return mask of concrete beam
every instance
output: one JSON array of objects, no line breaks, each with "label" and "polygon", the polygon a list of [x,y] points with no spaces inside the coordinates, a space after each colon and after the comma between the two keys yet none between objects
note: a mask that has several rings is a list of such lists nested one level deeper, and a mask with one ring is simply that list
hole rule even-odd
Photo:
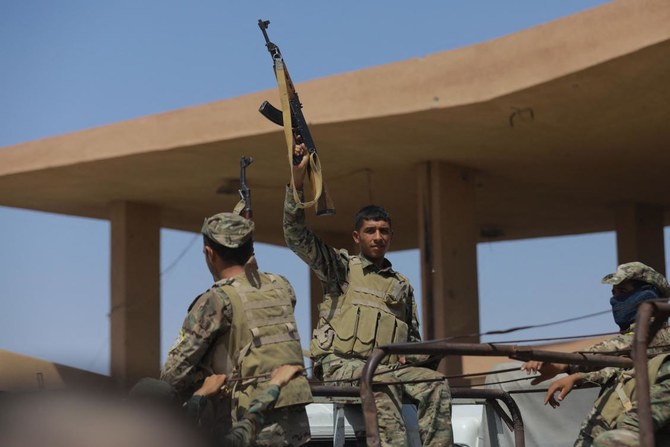
[{"label": "concrete beam", "polygon": [[[476,244],[478,235],[475,211],[475,189],[473,173],[467,169],[440,162],[428,162],[418,166],[418,197],[419,239],[421,262],[423,317],[423,336],[426,340],[466,334],[479,333],[479,317]],[[460,374],[463,370],[462,359],[451,357],[441,364],[440,370],[449,374]],[[464,342],[479,342],[478,337],[458,339]]]},{"label": "concrete beam", "polygon": [[665,275],[666,268],[665,261],[663,224],[664,210],[662,206],[651,205],[639,203],[627,203],[615,205],[615,224],[617,239],[617,252],[619,264],[635,261],[641,262],[650,266],[659,272]]},{"label": "concrete beam", "polygon": [[151,206],[127,202],[115,202],[110,205],[111,228],[111,376],[124,388],[130,387],[141,377],[157,377],[160,369],[160,209]]}]

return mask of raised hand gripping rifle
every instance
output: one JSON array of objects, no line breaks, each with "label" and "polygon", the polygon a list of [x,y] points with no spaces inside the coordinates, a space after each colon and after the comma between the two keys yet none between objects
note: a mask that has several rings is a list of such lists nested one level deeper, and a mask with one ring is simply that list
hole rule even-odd
[{"label": "raised hand gripping rifle", "polygon": [[[259,109],[260,113],[269,120],[278,125],[283,126],[288,149],[289,159],[293,165],[298,165],[301,161],[302,157],[293,156],[293,147],[296,142],[306,144],[310,161],[308,168],[308,174],[313,190],[314,199],[303,203],[294,188],[294,198],[299,206],[303,208],[316,205],[316,215],[330,215],[335,214],[334,205],[329,195],[321,173],[321,167],[315,144],[313,140],[306,120],[302,112],[302,106],[289,74],[278,46],[270,41],[267,32],[270,21],[259,20],[258,24],[263,34],[267,48],[272,58],[275,75],[277,79],[282,106],[282,110],[277,109],[267,101],[263,102]],[[291,182],[293,187],[293,178]]]},{"label": "raised hand gripping rifle", "polygon": [[252,219],[253,213],[252,214],[251,195],[251,191],[247,184],[246,179],[246,168],[253,162],[253,158],[245,156],[240,158],[240,187],[239,192],[241,199],[242,207],[239,211],[239,214],[247,219]]}]

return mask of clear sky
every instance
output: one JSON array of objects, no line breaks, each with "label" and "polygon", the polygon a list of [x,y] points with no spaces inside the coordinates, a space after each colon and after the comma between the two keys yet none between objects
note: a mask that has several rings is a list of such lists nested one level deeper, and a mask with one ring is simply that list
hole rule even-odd
[{"label": "clear sky", "polygon": [[[485,41],[603,4],[599,0],[440,1],[406,2],[394,1],[251,1],[247,2],[151,0],[63,0],[59,1],[3,0],[0,5],[0,147],[223,99],[276,87],[270,61],[257,25],[258,18],[271,19],[271,37],[281,48],[294,80],[298,82],[444,51]],[[0,348],[104,373],[109,372],[109,222],[0,207]],[[600,278],[616,268],[615,236],[611,233],[483,244],[478,245],[481,332],[521,325],[552,321],[609,309],[609,288],[600,284]],[[202,258],[200,240],[191,233],[163,230],[161,234],[162,302],[162,358],[174,340],[190,301],[212,283]],[[257,253],[262,269],[286,275],[295,286],[299,299],[297,314],[304,346],[309,339],[308,270],[288,249],[259,244]],[[588,334],[617,329],[608,315],[574,323],[485,340]],[[420,295],[418,251],[391,252],[389,256],[395,267],[409,276]],[[309,116],[309,98],[301,97]]]}]

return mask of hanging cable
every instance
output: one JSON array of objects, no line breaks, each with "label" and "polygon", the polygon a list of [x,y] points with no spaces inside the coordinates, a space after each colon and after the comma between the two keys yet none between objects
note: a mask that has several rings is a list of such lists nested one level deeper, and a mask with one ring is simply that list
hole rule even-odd
[{"label": "hanging cable", "polygon": [[162,279],[168,273],[180,262],[190,249],[197,240],[200,235],[199,233],[196,233],[182,251],[177,256],[160,274]]},{"label": "hanging cable", "polygon": [[546,327],[580,320],[590,318],[601,315],[611,313],[611,309],[608,310],[571,318],[545,323],[535,325],[519,326],[501,330],[497,330],[480,333],[475,333],[464,335],[459,335],[438,339],[425,341],[424,343],[439,343],[459,339],[485,336],[490,335],[499,335],[525,330]]}]

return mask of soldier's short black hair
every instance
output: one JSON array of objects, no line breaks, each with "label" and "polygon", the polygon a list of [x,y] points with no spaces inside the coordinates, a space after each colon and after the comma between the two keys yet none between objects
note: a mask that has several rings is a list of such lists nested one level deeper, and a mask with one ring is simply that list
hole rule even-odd
[{"label": "soldier's short black hair", "polygon": [[382,221],[386,221],[391,228],[392,225],[391,216],[383,207],[376,205],[371,204],[364,207],[359,210],[355,216],[354,223],[354,229],[358,230],[362,227],[364,220]]},{"label": "soldier's short black hair", "polygon": [[655,285],[641,280],[635,280],[628,280],[630,281],[632,286],[634,289],[638,289],[644,286],[653,285],[651,286]]},{"label": "soldier's short black hair", "polygon": [[218,243],[203,235],[203,240],[204,244],[212,249],[221,259],[223,261],[228,264],[243,265],[248,261],[253,254],[253,239],[250,239],[239,247],[233,248],[226,247]]}]

